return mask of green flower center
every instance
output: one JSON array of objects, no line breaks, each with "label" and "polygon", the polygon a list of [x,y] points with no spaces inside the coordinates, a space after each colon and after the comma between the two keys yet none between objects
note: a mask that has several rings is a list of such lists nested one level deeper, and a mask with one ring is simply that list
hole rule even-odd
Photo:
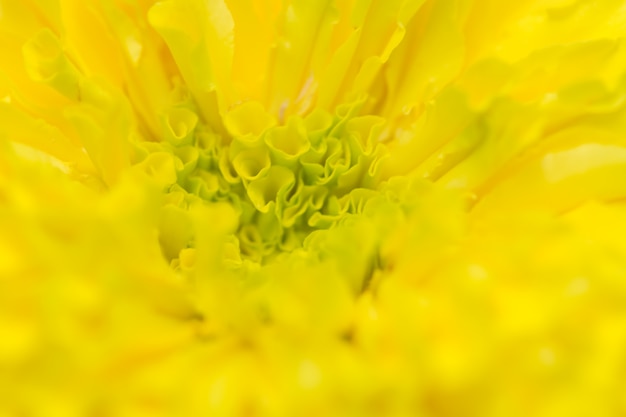
[{"label": "green flower center", "polygon": [[[358,109],[358,104],[339,108],[335,115],[318,110],[305,117],[292,116],[280,125],[263,119],[264,114],[256,103],[246,103],[226,118],[229,134],[225,137],[209,130],[192,109],[183,106],[173,109],[163,118],[167,142],[150,145],[149,160],[164,152],[174,156],[175,182],[168,186],[166,200],[184,210],[198,198],[206,202],[228,202],[239,214],[239,228],[235,236],[242,256],[254,261],[262,262],[278,253],[290,251],[301,246],[305,238],[315,230],[329,228],[347,214],[359,212],[380,181],[380,162],[386,154],[386,147],[380,141],[384,120],[373,116],[352,116]],[[179,239],[176,247],[168,251],[170,257],[176,257],[178,250],[194,244],[190,234]]]}]

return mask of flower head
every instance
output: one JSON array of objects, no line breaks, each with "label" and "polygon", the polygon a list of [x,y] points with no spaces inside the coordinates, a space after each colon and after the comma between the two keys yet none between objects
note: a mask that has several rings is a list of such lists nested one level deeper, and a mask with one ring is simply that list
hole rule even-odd
[{"label": "flower head", "polygon": [[481,0],[87,0],[0,0],[0,255],[0,389],[7,394],[0,415],[65,415],[240,416],[345,415],[520,416],[622,415],[626,334],[626,245],[623,241],[626,154],[624,115],[626,52],[623,45],[626,4],[623,0],[547,0],[508,2]]}]

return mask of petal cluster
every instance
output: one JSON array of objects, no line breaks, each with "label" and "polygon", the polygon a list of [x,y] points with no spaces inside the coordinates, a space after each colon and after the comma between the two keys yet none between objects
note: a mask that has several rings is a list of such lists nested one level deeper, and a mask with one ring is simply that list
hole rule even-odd
[{"label": "petal cluster", "polygon": [[0,415],[13,416],[543,416],[622,416],[626,411],[623,388],[626,383],[626,181],[626,2],[622,0],[319,0],[0,0],[0,305]]}]

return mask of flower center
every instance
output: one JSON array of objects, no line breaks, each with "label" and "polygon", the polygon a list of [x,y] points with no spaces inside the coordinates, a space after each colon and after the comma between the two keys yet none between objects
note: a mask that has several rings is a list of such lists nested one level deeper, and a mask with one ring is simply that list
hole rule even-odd
[{"label": "flower center", "polygon": [[[151,145],[149,160],[165,153],[171,155],[176,173],[176,181],[168,186],[166,200],[186,210],[193,201],[199,199],[208,202],[228,202],[239,214],[239,228],[236,236],[242,256],[261,263],[278,253],[290,251],[302,245],[305,238],[314,230],[329,228],[347,214],[359,212],[364,198],[368,198],[380,181],[379,163],[386,154],[386,147],[378,140],[384,120],[373,116],[352,117],[358,104],[339,110],[335,116],[319,110],[304,117],[290,116],[283,125],[279,125],[255,103],[245,103],[225,117],[228,130],[226,137],[213,132],[201,122],[193,109],[185,107],[174,108],[164,118],[166,142]],[[152,161],[153,168],[157,173],[165,162]],[[184,245],[192,245],[192,237]]]}]

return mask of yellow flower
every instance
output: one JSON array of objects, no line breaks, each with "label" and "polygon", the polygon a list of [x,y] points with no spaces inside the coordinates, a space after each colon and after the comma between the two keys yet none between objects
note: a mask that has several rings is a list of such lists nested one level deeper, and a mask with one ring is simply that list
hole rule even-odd
[{"label": "yellow flower", "polygon": [[617,416],[626,414],[626,240],[626,114],[626,0],[282,0],[0,0],[0,412],[0,416]]}]

